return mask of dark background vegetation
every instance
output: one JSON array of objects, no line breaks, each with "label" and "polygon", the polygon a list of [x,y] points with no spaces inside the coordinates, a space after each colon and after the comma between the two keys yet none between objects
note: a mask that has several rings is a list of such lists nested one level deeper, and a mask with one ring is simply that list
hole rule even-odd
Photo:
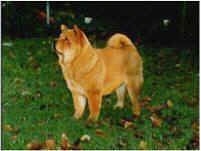
[{"label": "dark background vegetation", "polygon": [[[139,41],[145,43],[160,45],[166,45],[180,47],[178,46],[198,47],[199,37],[199,2],[184,2],[179,2],[50,2],[50,14],[54,21],[47,28],[45,19],[40,19],[39,12],[44,11],[45,13],[46,2],[3,2],[2,7],[2,19],[3,35],[8,35],[12,38],[17,37],[40,37],[49,35],[56,36],[59,31],[59,25],[64,22],[68,25],[79,24],[88,34],[92,33],[104,38],[115,32],[122,32],[130,36],[135,41]],[[94,17],[91,24],[84,24],[84,16]],[[169,19],[170,23],[166,28],[163,24],[163,19]]]}]

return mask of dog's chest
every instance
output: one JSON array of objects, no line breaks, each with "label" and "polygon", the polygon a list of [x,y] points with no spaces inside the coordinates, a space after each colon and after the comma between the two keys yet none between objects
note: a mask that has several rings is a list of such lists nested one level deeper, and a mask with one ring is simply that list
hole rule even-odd
[{"label": "dog's chest", "polygon": [[85,94],[85,92],[82,86],[78,84],[78,83],[71,79],[67,79],[68,88],[72,91],[79,93],[83,95]]},{"label": "dog's chest", "polygon": [[68,87],[70,90],[84,95],[85,92],[81,85],[78,84],[73,78],[73,73],[72,71],[67,69],[63,63],[63,61],[60,57],[59,59],[59,63],[61,67],[64,77],[67,83]]},{"label": "dog's chest", "polygon": [[63,66],[62,70],[64,75],[64,77],[67,83],[69,89],[72,91],[79,93],[83,95],[85,94],[85,92],[83,88],[79,83],[78,85],[78,81],[77,83],[73,78],[73,74],[69,71],[67,72],[64,68]]}]

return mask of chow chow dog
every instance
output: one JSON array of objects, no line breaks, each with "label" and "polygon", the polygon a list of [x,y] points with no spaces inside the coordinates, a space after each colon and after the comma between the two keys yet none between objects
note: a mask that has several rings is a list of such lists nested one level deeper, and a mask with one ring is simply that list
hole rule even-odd
[{"label": "chow chow dog", "polygon": [[143,62],[141,57],[135,46],[132,42],[127,36],[123,34],[117,33],[110,37],[107,42],[106,47],[101,49],[93,47],[87,37],[85,33],[75,24],[72,29],[68,28],[67,26],[62,24],[61,27],[61,31],[60,35],[56,41],[55,46],[59,61],[58,61],[63,73],[63,75],[68,87],[72,93],[73,100],[74,106],[74,116],[77,120],[82,117],[87,100],[90,114],[87,120],[93,121],[97,121],[99,116],[102,102],[104,96],[116,91],[118,101],[114,107],[123,108],[124,104],[125,94],[127,91],[131,100],[133,113],[136,117],[140,115],[140,105],[138,101],[140,93],[141,88],[143,83]]}]

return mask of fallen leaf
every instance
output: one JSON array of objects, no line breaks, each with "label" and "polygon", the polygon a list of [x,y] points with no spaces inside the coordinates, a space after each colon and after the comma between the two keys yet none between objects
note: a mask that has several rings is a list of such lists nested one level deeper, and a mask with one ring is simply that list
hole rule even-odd
[{"label": "fallen leaf", "polygon": [[5,124],[7,125],[4,125],[4,131],[10,132],[13,131],[13,127],[9,124]]},{"label": "fallen leaf", "polygon": [[106,135],[104,131],[100,129],[96,129],[95,131],[96,135],[101,136],[105,136]]},{"label": "fallen leaf", "polygon": [[144,102],[148,102],[152,100],[152,98],[148,96],[146,96],[141,100]]},{"label": "fallen leaf", "polygon": [[161,104],[163,105],[153,106],[148,106],[146,107],[151,113],[152,111],[152,113],[161,111],[161,110],[166,108],[168,106],[165,104]]},{"label": "fallen leaf", "polygon": [[119,145],[123,147],[127,146],[127,143],[121,140],[120,139]]},{"label": "fallen leaf", "polygon": [[14,83],[19,84],[23,82],[24,82],[24,80],[17,77],[14,79]]},{"label": "fallen leaf", "polygon": [[89,135],[85,134],[82,136],[81,136],[80,140],[83,141],[90,141],[90,139],[91,139]]},{"label": "fallen leaf", "polygon": [[79,137],[73,144],[74,145],[71,145],[69,149],[74,150],[81,150],[80,143],[81,141]]},{"label": "fallen leaf", "polygon": [[11,135],[11,140],[14,141],[18,140],[17,139],[17,135],[13,135],[12,137]]},{"label": "fallen leaf", "polygon": [[127,145],[127,141],[124,139],[120,137],[118,145],[120,148],[126,147]]},{"label": "fallen leaf", "polygon": [[146,150],[147,148],[147,142],[143,141],[140,141],[139,145],[139,149]]},{"label": "fallen leaf", "polygon": [[16,127],[14,127],[12,131],[12,133],[17,134],[20,132],[20,129]]},{"label": "fallen leaf", "polygon": [[137,138],[142,139],[144,135],[144,133],[140,131],[135,131],[134,137],[135,136]]},{"label": "fallen leaf", "polygon": [[9,124],[5,124],[7,125],[4,125],[3,129],[4,127],[4,131],[11,132],[17,134],[18,134],[20,130],[19,129],[19,128],[14,127]]},{"label": "fallen leaf", "polygon": [[40,70],[40,64],[36,62],[35,61],[32,65],[32,68],[38,70]]},{"label": "fallen leaf", "polygon": [[51,87],[56,87],[57,83],[55,81],[51,81],[50,84]]},{"label": "fallen leaf", "polygon": [[28,59],[28,62],[32,62],[34,59],[33,55],[32,57],[31,55]]},{"label": "fallen leaf", "polygon": [[162,142],[158,141],[156,143],[157,149],[163,149],[164,148],[164,144]]},{"label": "fallen leaf", "polygon": [[152,122],[153,126],[158,127],[160,127],[162,123],[162,119],[159,118],[156,114],[152,114],[152,116],[150,118]]},{"label": "fallen leaf", "polygon": [[31,95],[31,92],[27,90],[23,90],[21,93],[22,96],[27,96]]},{"label": "fallen leaf", "polygon": [[171,100],[168,100],[167,103],[166,103],[168,108],[174,107],[173,106],[173,104]]},{"label": "fallen leaf", "polygon": [[55,149],[56,144],[55,146],[55,140],[53,139],[47,139],[45,142],[45,149],[51,150]]},{"label": "fallen leaf", "polygon": [[191,126],[193,130],[194,135],[195,134],[199,134],[199,123],[197,122],[193,122],[192,126]]},{"label": "fallen leaf", "polygon": [[37,90],[36,95],[37,98],[41,97],[41,93],[42,92],[38,91]]},{"label": "fallen leaf", "polygon": [[27,144],[26,147],[28,150],[39,150],[43,148],[43,144],[35,140],[33,141],[32,142]]},{"label": "fallen leaf", "polygon": [[126,120],[121,120],[121,126],[122,124],[124,128],[128,128],[133,126],[133,122]]},{"label": "fallen leaf", "polygon": [[171,127],[169,128],[171,129],[169,129],[172,134],[173,132],[173,134],[177,132],[177,127],[175,126]]},{"label": "fallen leaf", "polygon": [[141,107],[147,106],[146,105],[152,100],[151,97],[147,96],[146,96],[140,101],[141,103],[140,102]]},{"label": "fallen leaf", "polygon": [[63,133],[61,137],[61,145],[60,145],[62,150],[68,150],[69,149],[71,145],[70,146],[68,138],[65,133]]}]

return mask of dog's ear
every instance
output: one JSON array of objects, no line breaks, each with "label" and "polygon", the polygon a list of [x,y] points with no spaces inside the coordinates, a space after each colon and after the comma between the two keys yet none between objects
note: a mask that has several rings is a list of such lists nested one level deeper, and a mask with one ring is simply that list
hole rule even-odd
[{"label": "dog's ear", "polygon": [[65,24],[61,24],[60,28],[62,32],[68,29],[68,28]]},{"label": "dog's ear", "polygon": [[73,25],[73,28],[76,34],[79,38],[82,38],[84,35],[84,33],[79,29],[77,25]]},{"label": "dog's ear", "polygon": [[83,31],[79,29],[77,25],[73,25],[73,28],[76,34],[77,39],[81,46],[82,48],[85,44],[89,44],[89,42]]}]

